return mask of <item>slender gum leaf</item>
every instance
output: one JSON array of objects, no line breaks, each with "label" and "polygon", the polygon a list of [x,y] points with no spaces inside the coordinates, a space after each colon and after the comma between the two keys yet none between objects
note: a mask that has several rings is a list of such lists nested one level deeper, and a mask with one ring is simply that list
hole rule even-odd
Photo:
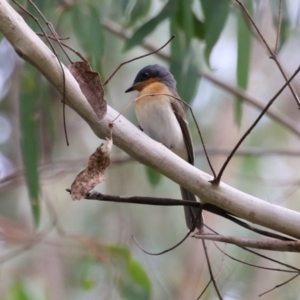
[{"label": "slender gum leaf", "polygon": [[104,36],[103,29],[100,18],[101,18],[100,14],[98,13],[98,9],[91,4],[79,4],[74,6],[70,12],[71,14],[72,24],[77,38],[85,52],[91,56],[92,60],[92,64],[94,65],[95,61],[100,61],[104,54]]},{"label": "slender gum leaf", "polygon": [[171,52],[171,57],[170,70],[177,82],[177,89],[178,93],[182,99],[190,104],[196,91],[196,90],[199,83],[199,79],[197,67],[194,64],[194,54],[191,48],[188,52],[185,47],[185,40],[182,36],[182,32],[178,23],[177,18],[172,18],[170,24],[170,30],[176,37],[172,42],[170,46]]},{"label": "slender gum leaf", "polygon": [[141,264],[132,258],[132,256],[128,248],[112,245],[106,247],[108,251],[111,255],[113,260],[120,260],[119,266],[124,266],[123,272],[118,275],[118,287],[120,294],[123,298],[121,299],[136,300],[151,300],[151,283],[149,278],[145,270]]},{"label": "slender gum leaf", "polygon": [[206,41],[205,54],[205,58],[209,66],[209,57],[212,50],[218,40],[221,33],[224,27],[229,12],[231,0],[219,0],[215,1],[209,0],[200,0],[204,15],[205,19],[206,32],[206,36],[205,41]]},{"label": "slender gum leaf", "polygon": [[[282,15],[281,24],[280,37],[280,41],[278,49],[278,53],[288,38],[290,33],[291,23],[290,25],[290,20],[288,12],[287,1],[282,1]],[[278,24],[278,16],[279,4],[279,0],[272,0],[274,1],[270,1],[271,9],[272,7],[273,21],[274,27],[277,32]]]},{"label": "slender gum leaf", "polygon": [[[251,42],[252,38],[250,29],[246,22],[245,17],[240,9],[237,16],[237,38],[238,44],[237,42],[238,47],[237,52],[237,83],[240,88],[245,89],[247,88],[248,82],[249,71],[251,54]],[[234,110],[235,114],[235,123],[239,126],[241,125],[242,115],[242,110],[243,100],[241,97],[237,97],[235,101],[235,105]],[[252,11],[251,6],[251,1],[245,1],[245,3],[250,12]]]},{"label": "slender gum leaf", "polygon": [[170,0],[164,7],[158,15],[148,21],[137,30],[129,40],[125,43],[124,50],[126,51],[141,43],[159,24],[167,18],[172,16],[177,10],[177,0]]},{"label": "slender gum leaf", "polygon": [[21,143],[22,156],[25,173],[25,178],[29,195],[32,211],[36,226],[38,226],[40,216],[39,193],[39,185],[38,162],[39,157],[38,148],[38,129],[39,127],[37,117],[37,107],[36,103],[37,89],[37,84],[35,78],[37,73],[31,66],[27,65],[28,74],[24,78],[22,84],[22,93],[20,97],[20,121]]},{"label": "slender gum leaf", "polygon": [[130,27],[134,25],[141,19],[147,16],[151,7],[151,1],[147,0],[137,0],[130,14],[130,19],[128,23],[127,27]]},{"label": "slender gum leaf", "polygon": [[194,36],[200,40],[204,40],[205,38],[205,26],[204,22],[200,21],[193,13],[194,32]]},{"label": "slender gum leaf", "polygon": [[114,2],[112,2],[112,4],[114,7],[114,9],[119,9],[121,14],[124,15],[128,6],[128,5],[130,1],[126,0],[114,0]]},{"label": "slender gum leaf", "polygon": [[193,14],[191,6],[192,6],[192,0],[179,0],[179,8],[177,12],[177,17],[178,23],[183,31],[184,32],[186,49],[189,49],[192,37],[193,37],[194,33],[194,23]]},{"label": "slender gum leaf", "polygon": [[132,259],[130,259],[127,263],[127,270],[129,277],[130,281],[122,287],[122,293],[124,297],[125,295],[125,299],[132,300],[150,300],[151,292],[151,284],[149,278],[147,274],[141,265],[141,264],[136,261]]}]

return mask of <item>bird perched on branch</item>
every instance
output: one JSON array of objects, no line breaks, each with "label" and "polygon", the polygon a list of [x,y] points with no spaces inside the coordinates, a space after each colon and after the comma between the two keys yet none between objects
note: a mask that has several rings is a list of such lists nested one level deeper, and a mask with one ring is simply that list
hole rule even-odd
[{"label": "bird perched on branch", "polygon": [[[186,161],[193,165],[194,163],[194,153],[192,141],[187,120],[185,114],[182,102],[172,97],[180,98],[176,89],[176,82],[172,74],[165,68],[156,64],[146,66],[139,71],[131,87],[124,92],[139,91],[138,100],[135,101],[135,110],[139,124],[144,132],[153,139],[163,144],[172,151]],[[198,216],[197,224],[195,224],[199,210],[198,208],[184,207],[187,228],[191,229],[195,226],[198,230],[202,230],[203,222],[202,216]],[[184,188],[180,187],[183,200],[197,201],[196,196]],[[154,96],[145,96],[148,94],[161,94]]]}]

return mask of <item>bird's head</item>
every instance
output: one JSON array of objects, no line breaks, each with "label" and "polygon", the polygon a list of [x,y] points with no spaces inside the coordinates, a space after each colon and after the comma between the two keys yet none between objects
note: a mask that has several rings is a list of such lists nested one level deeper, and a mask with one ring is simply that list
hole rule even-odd
[{"label": "bird's head", "polygon": [[153,65],[149,65],[145,67],[140,70],[135,78],[133,83],[131,87],[126,90],[125,93],[127,93],[136,90],[136,91],[140,91],[150,84],[156,82],[160,82],[164,84],[173,90],[176,90],[176,82],[172,74],[165,68],[159,65],[155,64]]}]

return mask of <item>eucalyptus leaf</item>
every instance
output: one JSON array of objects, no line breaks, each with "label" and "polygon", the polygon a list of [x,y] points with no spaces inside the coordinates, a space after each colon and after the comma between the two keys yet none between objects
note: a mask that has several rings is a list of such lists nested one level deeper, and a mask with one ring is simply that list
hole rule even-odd
[{"label": "eucalyptus leaf", "polygon": [[104,54],[104,37],[103,28],[101,22],[101,16],[97,8],[90,4],[82,4],[75,5],[70,12],[71,14],[72,24],[77,38],[85,52],[91,57],[94,63],[100,60]]},{"label": "eucalyptus leaf", "polygon": [[196,91],[200,80],[199,75],[198,69],[195,63],[193,50],[191,48],[188,52],[185,47],[185,39],[181,38],[182,34],[177,19],[173,18],[170,24],[171,28],[171,32],[177,36],[172,42],[170,47],[171,49],[171,57],[170,70],[177,82],[177,89],[178,93],[182,99],[190,104]]},{"label": "eucalyptus leaf", "polygon": [[177,10],[177,0],[170,0],[164,7],[158,15],[148,21],[137,30],[129,40],[125,43],[124,50],[126,51],[141,43],[150,33],[154,31],[154,29],[166,19],[171,17]]},{"label": "eucalyptus leaf", "polygon": [[117,246],[113,245],[107,247],[108,252],[111,253],[112,258],[119,261],[119,266],[123,266],[123,272],[118,277],[118,286],[120,294],[122,295],[124,299],[133,300],[149,300],[151,297],[151,283],[149,278],[146,272],[140,263],[133,259],[129,250],[125,247]]},{"label": "eucalyptus leaf", "polygon": [[193,0],[179,0],[179,8],[177,12],[177,17],[178,23],[183,31],[184,32],[186,49],[188,49],[190,45],[192,39],[194,35],[194,20],[193,15],[192,8],[191,8]]},{"label": "eucalyptus leaf", "polygon": [[[278,52],[279,52],[286,41],[290,33],[290,26],[291,28],[290,20],[288,12],[287,1],[282,1],[281,23]],[[272,7],[273,21],[274,27],[277,32],[279,23],[278,17],[279,9],[279,0],[272,0],[274,1],[270,1],[271,9]]]},{"label": "eucalyptus leaf", "polygon": [[128,261],[127,266],[127,270],[129,277],[130,280],[125,283],[121,288],[121,292],[125,299],[132,300],[146,300],[150,299],[151,293],[151,284],[148,276],[141,265],[141,264],[136,261],[132,259]]},{"label": "eucalyptus leaf", "polygon": [[114,0],[114,2],[112,2],[113,6],[120,9],[121,13],[124,14],[125,14],[126,11],[129,3],[131,1],[127,0]]},{"label": "eucalyptus leaf", "polygon": [[[57,5],[57,0],[48,1],[40,0],[34,0],[33,2],[38,9],[49,22],[54,22],[52,21],[56,18],[53,17],[53,12],[55,9]],[[39,20],[41,26],[45,29],[46,25],[43,20],[42,17],[34,6],[28,1],[24,1],[24,3],[20,3],[20,5],[25,6],[27,10]],[[39,32],[41,31],[36,21],[31,18],[30,16],[26,16],[26,20],[29,24],[32,29]]]},{"label": "eucalyptus leaf", "polygon": [[136,24],[136,22],[148,15],[151,5],[152,2],[148,0],[137,0],[130,14],[130,19],[127,25],[129,27],[130,27]]},{"label": "eucalyptus leaf", "polygon": [[205,59],[209,65],[209,60],[210,54],[213,48],[218,40],[221,33],[224,27],[230,8],[231,0],[219,0],[215,1],[209,0],[200,0],[205,19],[205,24],[206,30],[205,28],[206,35],[205,39],[206,43],[205,50]]},{"label": "eucalyptus leaf", "polygon": [[38,142],[38,130],[39,126],[37,117],[38,113],[36,99],[38,88],[35,78],[37,71],[31,66],[27,65],[28,75],[24,77],[22,84],[22,93],[20,97],[20,120],[21,142],[21,149],[24,168],[25,178],[30,199],[31,207],[36,226],[38,225],[40,217],[39,191],[40,189],[39,184],[38,163],[39,159]]},{"label": "eucalyptus leaf", "polygon": [[[237,60],[237,83],[240,88],[245,89],[247,88],[248,82],[250,64],[251,54],[251,47],[252,35],[248,25],[247,24],[245,18],[246,17],[241,10],[238,10],[237,17],[237,39],[238,43]],[[235,114],[235,123],[239,126],[241,125],[242,115],[242,110],[243,100],[241,97],[237,97],[235,101],[234,116]],[[252,5],[250,0],[243,2],[247,7],[248,11],[252,12]]]},{"label": "eucalyptus leaf", "polygon": [[206,30],[204,22],[200,21],[195,15],[194,13],[193,15],[194,31],[194,36],[200,40],[204,40],[205,38]]}]

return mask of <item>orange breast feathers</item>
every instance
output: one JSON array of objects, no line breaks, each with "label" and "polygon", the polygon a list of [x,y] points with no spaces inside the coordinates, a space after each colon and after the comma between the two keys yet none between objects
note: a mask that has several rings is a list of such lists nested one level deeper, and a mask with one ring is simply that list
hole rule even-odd
[{"label": "orange breast feathers", "polygon": [[158,81],[149,80],[140,84],[142,85],[137,87],[139,92],[138,97],[139,98],[141,98],[137,100],[138,104],[140,105],[144,104],[144,102],[154,101],[158,99],[159,98],[168,98],[170,97],[162,96],[156,96],[158,97],[150,96],[145,96],[148,94],[171,94],[171,93],[168,87],[164,84]]}]

